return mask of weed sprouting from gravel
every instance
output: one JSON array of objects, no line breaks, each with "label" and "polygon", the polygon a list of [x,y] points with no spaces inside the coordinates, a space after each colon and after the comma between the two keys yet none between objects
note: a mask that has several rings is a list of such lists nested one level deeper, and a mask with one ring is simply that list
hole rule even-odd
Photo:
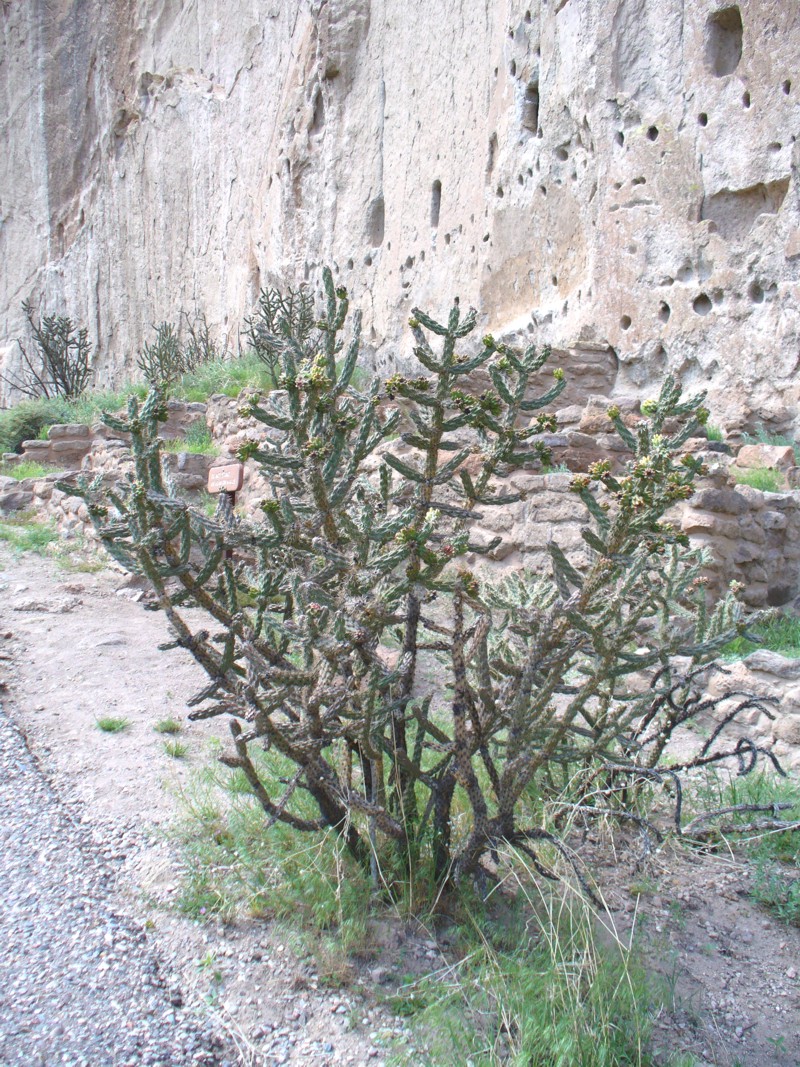
[{"label": "weed sprouting from gravel", "polygon": [[158,733],[174,735],[182,731],[182,726],[181,722],[171,717],[159,721],[155,723],[153,729]]},{"label": "weed sprouting from gravel", "polygon": [[188,754],[188,745],[176,740],[171,740],[164,743],[163,749],[166,755],[175,759],[185,759]]},{"label": "weed sprouting from gravel", "polygon": [[107,716],[96,719],[96,727],[103,732],[108,733],[119,733],[128,729],[131,724],[127,718]]}]

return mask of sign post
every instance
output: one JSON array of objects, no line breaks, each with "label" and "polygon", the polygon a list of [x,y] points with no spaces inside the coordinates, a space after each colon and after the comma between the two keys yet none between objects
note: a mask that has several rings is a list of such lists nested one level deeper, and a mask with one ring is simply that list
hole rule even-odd
[{"label": "sign post", "polygon": [[[242,488],[244,468],[242,462],[229,462],[212,466],[208,473],[208,492],[212,494],[225,492],[232,514],[236,503],[236,493]],[[226,558],[231,558],[232,550],[226,548]]]}]

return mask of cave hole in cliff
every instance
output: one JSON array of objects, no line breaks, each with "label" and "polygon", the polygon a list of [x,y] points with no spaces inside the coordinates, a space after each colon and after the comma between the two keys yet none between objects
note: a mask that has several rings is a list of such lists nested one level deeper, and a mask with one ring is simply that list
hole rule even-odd
[{"label": "cave hole in cliff", "polygon": [[646,184],[646,179],[644,176],[640,176],[631,180],[631,185],[636,186]]},{"label": "cave hole in cliff", "polygon": [[503,198],[505,194],[502,185],[499,185],[496,190],[496,194],[498,198]]},{"label": "cave hole in cliff", "polygon": [[373,247],[378,247],[383,243],[385,230],[385,207],[383,195],[373,199],[369,206],[367,216],[367,233],[369,241]]},{"label": "cave hole in cliff", "polygon": [[518,174],[517,179],[518,184],[521,186],[525,185],[524,184],[524,179],[522,174]]},{"label": "cave hole in cliff", "polygon": [[413,267],[415,262],[415,258],[409,255],[406,259],[403,266],[404,269],[409,269]]},{"label": "cave hole in cliff", "polygon": [[625,139],[623,131],[619,131],[615,134],[614,139],[615,143],[620,146],[623,146]]},{"label": "cave hole in cliff", "polygon": [[368,267],[372,266],[373,260],[371,254],[364,257],[364,265]]},{"label": "cave hole in cliff", "polygon": [[509,72],[511,77],[514,78],[516,77],[517,69],[516,63],[513,59],[509,66]]},{"label": "cave hole in cliff", "polygon": [[557,288],[558,284],[558,278],[555,274],[551,276],[551,282],[553,286]]},{"label": "cave hole in cliff", "polygon": [[706,112],[701,112],[698,116],[698,124],[702,127],[706,127],[708,124],[708,116]]},{"label": "cave hole in cliff", "polygon": [[663,323],[667,323],[671,315],[671,309],[668,303],[664,301],[659,302],[658,315],[659,320]]},{"label": "cave hole in cliff", "polygon": [[354,262],[352,258],[349,258],[346,264],[346,269],[348,270],[352,270],[354,266]]},{"label": "cave hole in cliff", "polygon": [[451,235],[450,233],[446,233],[444,239],[444,241],[445,245],[449,245],[451,242]]},{"label": "cave hole in cliff", "polygon": [[707,65],[715,76],[722,77],[733,73],[737,67],[742,55],[743,27],[741,14],[738,6],[732,5],[710,15],[706,25],[706,43],[705,52]]},{"label": "cave hole in cliff", "polygon": [[649,141],[654,142],[658,139],[659,135],[659,131],[658,127],[654,126],[650,126],[646,132],[646,136]]},{"label": "cave hole in cliff", "polygon": [[523,100],[521,121],[522,127],[536,134],[539,126],[539,108],[540,104],[539,89],[539,85],[537,81],[530,81],[526,87]]},{"label": "cave hole in cliff", "polygon": [[783,81],[781,88],[784,95],[789,95],[791,92],[792,84],[791,80],[788,79]]},{"label": "cave hole in cliff", "polygon": [[748,295],[750,300],[754,303],[759,304],[764,302],[765,296],[764,290],[758,282],[754,280],[750,284],[748,288]]},{"label": "cave hole in cliff", "polygon": [[745,109],[749,109],[751,105],[751,97],[749,91],[745,91],[742,96],[742,104]]},{"label": "cave hole in cliff", "polygon": [[494,168],[495,159],[498,146],[498,138],[496,133],[493,133],[489,140],[488,152],[486,170],[487,183],[490,178]]},{"label": "cave hole in cliff", "polygon": [[692,306],[695,313],[701,316],[705,316],[709,314],[713,307],[711,299],[704,293],[700,293],[693,301]]},{"label": "cave hole in cliff", "polygon": [[531,14],[530,10],[526,10],[524,14],[524,21],[526,24],[530,24],[532,20]]},{"label": "cave hole in cliff", "polygon": [[743,240],[755,224],[759,216],[775,214],[779,211],[788,192],[789,177],[768,183],[762,183],[743,189],[724,189],[703,199],[701,210],[701,220],[712,220],[717,226],[719,234],[726,240]]},{"label": "cave hole in cliff", "polygon": [[783,147],[780,142],[770,142],[767,147],[768,152],[775,154],[779,152]]},{"label": "cave hole in cliff", "polygon": [[620,325],[621,329],[626,331],[630,328],[632,324],[632,320],[629,315],[625,314],[620,319]]},{"label": "cave hole in cliff", "polygon": [[432,183],[430,216],[431,228],[438,228],[440,214],[442,185],[441,181],[437,179]]},{"label": "cave hole in cliff", "polygon": [[557,148],[555,154],[557,159],[562,162],[567,161],[569,157],[569,153],[566,147],[562,146]]},{"label": "cave hole in cliff", "polygon": [[310,129],[311,135],[319,135],[323,130],[325,123],[325,113],[323,96],[321,90],[317,88],[314,98],[312,119]]}]

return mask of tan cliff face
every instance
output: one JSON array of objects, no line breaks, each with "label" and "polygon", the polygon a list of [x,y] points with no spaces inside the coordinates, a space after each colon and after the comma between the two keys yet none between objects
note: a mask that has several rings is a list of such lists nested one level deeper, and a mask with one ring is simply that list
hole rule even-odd
[{"label": "tan cliff face", "polygon": [[125,378],[154,322],[203,309],[216,332],[236,342],[238,327],[264,284],[315,280],[329,262],[365,314],[365,339],[381,369],[402,363],[410,342],[405,325],[412,304],[444,313],[455,294],[482,309],[482,330],[521,332],[569,351],[568,365],[602,366],[602,379],[618,392],[645,395],[668,368],[710,390],[715,422],[800,429],[800,207],[797,135],[800,131],[800,5],[782,0],[500,0],[326,0],[5,0],[1,7],[0,104],[5,120],[0,174],[0,360],[14,369],[23,299],[86,324],[100,345],[99,384]]}]

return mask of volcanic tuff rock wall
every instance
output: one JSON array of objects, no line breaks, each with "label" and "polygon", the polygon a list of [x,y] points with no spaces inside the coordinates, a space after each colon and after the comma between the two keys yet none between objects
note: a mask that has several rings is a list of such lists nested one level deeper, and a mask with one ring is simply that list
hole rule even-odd
[{"label": "volcanic tuff rock wall", "polygon": [[101,382],[123,377],[152,322],[200,307],[217,331],[233,334],[263,284],[317,278],[320,264],[333,263],[365,315],[365,337],[382,368],[404,362],[409,343],[402,330],[412,303],[443,312],[455,293],[484,311],[483,329],[529,332],[569,351],[565,364],[610,367],[616,392],[643,394],[668,367],[711,388],[716,420],[733,426],[760,419],[777,431],[797,423],[800,253],[797,134],[800,118],[800,3],[789,0],[342,0],[3,0],[0,111],[5,117],[0,172],[0,357],[13,366],[23,298],[86,323],[101,346]]}]

